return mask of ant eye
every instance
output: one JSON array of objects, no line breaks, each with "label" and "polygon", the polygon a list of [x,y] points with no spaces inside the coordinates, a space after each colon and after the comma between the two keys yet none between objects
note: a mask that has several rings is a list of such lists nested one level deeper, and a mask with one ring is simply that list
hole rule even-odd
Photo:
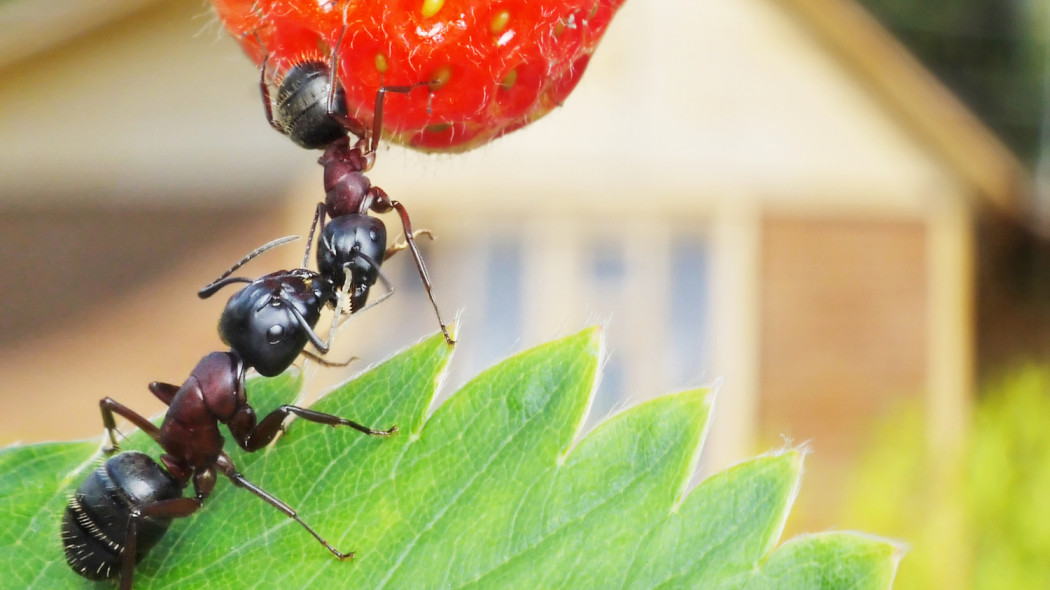
[{"label": "ant eye", "polygon": [[377,232],[374,229],[369,231],[369,236],[372,242],[377,242],[378,240]]},{"label": "ant eye", "polygon": [[275,344],[280,342],[284,334],[284,330],[282,326],[278,325],[272,325],[267,331],[267,340],[269,344]]}]

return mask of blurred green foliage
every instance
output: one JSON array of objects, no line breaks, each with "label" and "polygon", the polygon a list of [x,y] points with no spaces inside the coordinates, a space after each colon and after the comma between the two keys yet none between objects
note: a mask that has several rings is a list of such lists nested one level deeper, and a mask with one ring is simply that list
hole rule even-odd
[{"label": "blurred green foliage", "polygon": [[1050,5],[1049,0],[951,0],[947,2],[916,2],[912,0],[859,0],[862,4],[939,78],[992,128],[1024,160],[1032,164],[1046,147],[1044,133],[1050,69],[1047,58],[1050,47],[1050,35],[1046,26]]},{"label": "blurred green foliage", "polygon": [[895,587],[901,590],[937,588],[1009,589],[1050,587],[1050,373],[1050,368],[1026,367],[989,386],[974,410],[972,434],[958,459],[931,455],[920,406],[903,407],[877,429],[874,444],[859,467],[851,489],[843,523],[906,540],[912,548],[900,567]]}]

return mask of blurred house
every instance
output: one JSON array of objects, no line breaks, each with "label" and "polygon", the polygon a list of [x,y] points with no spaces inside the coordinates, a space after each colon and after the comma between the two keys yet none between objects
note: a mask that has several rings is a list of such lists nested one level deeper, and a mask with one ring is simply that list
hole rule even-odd
[{"label": "blurred house", "polygon": [[[684,387],[722,382],[714,422],[702,463],[713,470],[790,439],[813,449],[799,503],[815,512],[837,500],[839,469],[851,461],[870,420],[902,397],[924,396],[928,401],[930,443],[950,450],[965,430],[974,381],[975,229],[980,216],[1020,218],[1026,213],[1026,177],[1013,155],[851,0],[629,0],[616,18],[577,91],[561,110],[472,154],[427,156],[394,147],[382,152],[371,179],[408,206],[416,224],[440,236],[425,247],[438,299],[448,316],[461,309],[461,339],[445,393],[507,354],[599,322],[606,324],[608,360],[590,423],[632,402]],[[180,382],[202,353],[219,347],[214,328],[223,300],[199,302],[192,294],[249,249],[280,234],[303,233],[322,190],[315,159],[268,128],[257,99],[257,71],[224,36],[200,0],[153,3],[70,36],[54,35],[50,46],[6,63],[0,97],[0,303],[4,309],[0,332],[0,442],[84,436],[100,431],[93,400],[109,394],[135,407],[161,409],[144,388],[151,379]],[[352,322],[336,354],[375,361],[438,328],[407,256],[387,267],[399,290],[394,298]],[[0,37],[10,36],[19,10],[44,10],[38,1],[0,5]],[[258,261],[254,274],[299,264],[299,249],[290,247]],[[36,35],[47,37],[62,17],[47,15]],[[97,13],[123,4],[94,0],[80,3]],[[312,389],[338,377],[318,372]]]}]

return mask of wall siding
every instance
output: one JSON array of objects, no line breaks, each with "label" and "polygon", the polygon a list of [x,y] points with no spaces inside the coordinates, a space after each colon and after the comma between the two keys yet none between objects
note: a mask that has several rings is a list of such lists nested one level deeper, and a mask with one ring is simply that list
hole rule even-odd
[{"label": "wall siding", "polygon": [[902,398],[921,396],[927,382],[927,231],[920,221],[811,218],[767,216],[763,223],[761,309],[762,319],[759,421],[762,444],[776,444],[784,435],[796,443],[808,442],[814,452],[807,465],[807,479],[799,498],[801,516],[812,524],[831,526],[838,516],[827,507],[838,505],[845,474],[841,471],[854,461],[875,419]]}]

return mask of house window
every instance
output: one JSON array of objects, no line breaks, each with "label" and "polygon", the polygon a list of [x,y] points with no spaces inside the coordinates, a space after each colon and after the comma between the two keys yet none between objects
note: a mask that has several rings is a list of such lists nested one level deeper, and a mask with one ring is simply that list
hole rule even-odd
[{"label": "house window", "polygon": [[705,240],[698,236],[678,236],[672,242],[671,250],[670,303],[667,309],[669,329],[668,374],[671,381],[670,388],[694,383],[705,377],[710,365],[710,284],[709,251]]},{"label": "house window", "polygon": [[[486,350],[495,351],[511,350],[521,337],[523,307],[522,303],[524,287],[523,282],[522,241],[520,237],[512,236],[504,236],[490,239],[486,247],[484,292],[484,317],[481,323],[481,336],[484,340]],[[490,364],[501,359],[495,358],[485,359]]]},{"label": "house window", "polygon": [[[439,299],[448,309],[463,308],[464,327],[444,393],[449,393],[509,354],[571,333],[589,324],[600,323],[605,327],[605,352],[600,383],[587,422],[590,427],[622,408],[658,395],[710,382],[710,251],[703,224],[676,230],[670,223],[654,220],[621,224],[537,220],[507,224],[489,223],[484,233],[444,232],[452,238],[427,243],[427,256],[440,287]],[[398,278],[412,292],[399,299],[413,311],[400,316],[416,333],[432,316],[412,265],[402,264],[405,276]]]}]

